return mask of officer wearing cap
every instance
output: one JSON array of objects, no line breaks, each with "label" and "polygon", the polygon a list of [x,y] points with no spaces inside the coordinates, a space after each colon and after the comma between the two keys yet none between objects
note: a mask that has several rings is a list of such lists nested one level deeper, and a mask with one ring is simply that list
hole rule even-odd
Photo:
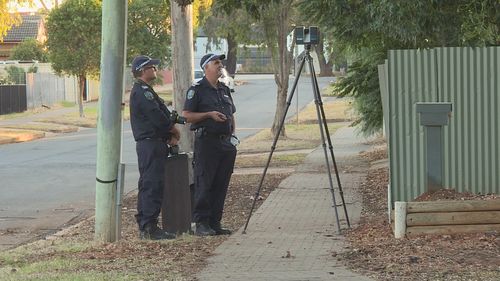
[{"label": "officer wearing cap", "polygon": [[228,87],[218,80],[222,73],[224,55],[207,54],[200,60],[200,65],[205,74],[204,78],[188,89],[184,108],[183,115],[191,125],[191,130],[195,130],[194,155],[194,197],[193,220],[196,224],[195,234],[199,236],[231,234],[231,231],[221,226],[224,203],[236,156],[236,147],[232,144],[231,139],[235,131],[235,120],[233,115],[236,110]]},{"label": "officer wearing cap", "polygon": [[163,196],[165,163],[168,152],[167,144],[176,145],[180,136],[179,130],[174,125],[170,118],[170,113],[163,101],[152,88],[151,83],[157,78],[156,73],[159,60],[142,55],[134,58],[131,66],[133,75],[136,79],[130,95],[130,118],[133,135],[136,142],[136,149],[140,176],[138,186],[137,212],[136,217],[140,232],[140,238],[155,240],[176,238],[174,234],[165,232],[157,226]]}]

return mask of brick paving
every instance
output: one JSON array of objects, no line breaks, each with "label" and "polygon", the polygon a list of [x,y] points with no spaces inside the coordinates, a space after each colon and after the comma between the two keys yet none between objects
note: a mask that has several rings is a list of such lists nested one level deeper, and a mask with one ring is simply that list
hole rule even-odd
[{"label": "brick paving", "polygon": [[[372,280],[364,276],[351,272],[338,261],[336,255],[345,249],[344,236],[338,234],[328,176],[326,172],[323,148],[319,147],[307,156],[303,164],[299,166],[294,174],[284,180],[276,190],[272,192],[263,204],[252,216],[246,234],[242,234],[242,228],[216,249],[215,255],[208,260],[208,266],[196,277],[200,280],[352,280]],[[357,137],[352,128],[345,127],[336,131],[332,138],[336,158],[339,168],[342,186],[351,225],[355,224],[359,219],[361,208],[361,203],[356,191],[366,176],[367,165],[357,154],[370,147],[363,144],[364,139]],[[337,209],[342,230],[347,229],[343,208],[340,205]],[[334,172],[332,174],[337,205],[341,203]]]}]

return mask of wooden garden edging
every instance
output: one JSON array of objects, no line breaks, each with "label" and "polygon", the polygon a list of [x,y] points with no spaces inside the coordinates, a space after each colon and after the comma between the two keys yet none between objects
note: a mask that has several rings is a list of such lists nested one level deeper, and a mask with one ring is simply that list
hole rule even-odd
[{"label": "wooden garden edging", "polygon": [[500,231],[500,200],[496,199],[494,200],[476,200],[454,201],[413,202],[395,202],[394,233],[396,238],[400,238],[407,236],[426,234],[444,234],[467,233],[495,231]]}]

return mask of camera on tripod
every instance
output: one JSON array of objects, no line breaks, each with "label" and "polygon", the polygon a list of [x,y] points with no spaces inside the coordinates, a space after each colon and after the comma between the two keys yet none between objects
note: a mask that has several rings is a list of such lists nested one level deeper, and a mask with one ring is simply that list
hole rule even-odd
[{"label": "camera on tripod", "polygon": [[297,26],[299,27],[295,27],[294,31],[296,43],[298,45],[314,45],[319,44],[320,35],[319,32],[319,28],[316,26],[305,27],[303,26]]},{"label": "camera on tripod", "polygon": [[186,122],[186,118],[182,116],[181,116],[176,112],[178,111],[172,110],[171,114],[170,115],[170,120],[175,123],[180,124],[185,124]]}]

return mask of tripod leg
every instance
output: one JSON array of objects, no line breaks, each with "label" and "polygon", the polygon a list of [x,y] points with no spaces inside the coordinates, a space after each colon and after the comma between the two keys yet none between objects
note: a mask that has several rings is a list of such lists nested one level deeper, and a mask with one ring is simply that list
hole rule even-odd
[{"label": "tripod leg", "polygon": [[[329,148],[330,152],[333,161],[334,171],[335,169],[336,178],[342,203],[347,224],[350,229],[350,223],[342,187],[338,171],[338,169],[334,154],[333,149],[330,133],[328,127],[324,110],[323,104],[320,93],[319,88],[314,70],[312,70],[312,74],[314,83],[315,90],[315,94],[317,98],[318,104],[320,110],[323,123],[325,130]],[[314,69],[314,67],[311,62],[311,67]]]},{"label": "tripod leg", "polygon": [[286,107],[281,120],[280,121],[279,128],[277,133],[273,141],[270,154],[269,155],[262,175],[260,180],[259,185],[256,191],[253,202],[242,233],[245,234],[252,214],[256,203],[259,197],[263,182],[266,174],[273,154],[275,150],[276,146],[280,133],[283,128],[287,113],[291,104],[292,99],[304,65],[306,56],[305,55],[300,64],[299,68],[298,73],[295,78],[290,94],[287,100]]},{"label": "tripod leg", "polygon": [[327,125],[322,122],[322,117],[320,114],[320,109],[318,96],[320,95],[317,85],[316,77],[314,74],[314,70],[312,58],[308,53],[307,58],[309,64],[309,68],[311,72],[311,77],[314,95],[314,100],[315,100],[318,123],[319,124],[322,141],[322,145],[324,153],[326,165],[327,167],[327,171],[329,182],[334,208],[338,232],[340,234],[341,230],[335,195],[331,173],[329,160],[326,147],[325,134],[323,127]]}]

